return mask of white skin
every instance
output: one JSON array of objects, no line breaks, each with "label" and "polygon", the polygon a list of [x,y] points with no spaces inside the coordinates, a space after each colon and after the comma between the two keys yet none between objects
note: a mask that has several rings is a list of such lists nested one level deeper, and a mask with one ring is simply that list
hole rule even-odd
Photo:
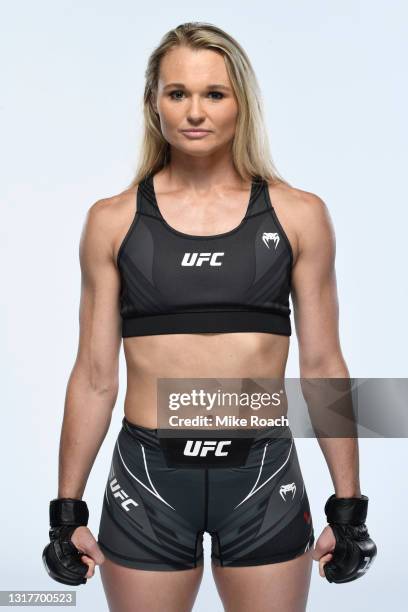
[{"label": "white skin", "polygon": [[[198,235],[222,233],[234,228],[241,221],[250,187],[238,175],[232,162],[231,145],[236,127],[238,108],[222,55],[210,50],[193,50],[181,47],[171,50],[162,60],[155,107],[159,115],[162,132],[172,149],[170,166],[155,174],[154,183],[161,211],[168,223],[180,231]],[[116,263],[118,249],[133,219],[135,190],[128,190],[114,197],[98,201],[90,208],[81,238],[80,257],[82,273],[79,352],[68,386],[62,436],[59,497],[81,497],[93,462],[108,429],[118,390],[118,362],[121,343],[118,301],[120,278]],[[317,195],[283,185],[269,185],[270,196],[293,249],[292,297],[299,348],[301,377],[348,377],[348,371],[341,352],[338,334],[338,313],[334,261],[334,234],[326,206]],[[126,418],[148,428],[157,426],[152,420],[157,377],[284,377],[289,344],[289,337],[259,333],[235,333],[231,334],[180,334],[125,338],[124,343],[127,371]],[[320,577],[324,577],[323,565],[332,558],[335,541],[333,531],[326,525],[313,549],[287,562],[236,568],[211,567],[225,610],[232,612],[275,612],[297,612],[305,609],[310,581],[312,559],[318,561]],[[122,567],[104,556],[88,527],[80,527],[73,534],[72,541],[84,554],[81,559],[89,565],[87,577],[92,577],[98,564],[111,610],[120,611],[178,612],[191,610],[201,582],[203,568],[180,571],[147,571]],[[334,481],[336,496],[360,495],[355,445],[349,440],[319,440]],[[211,130],[211,134],[202,140],[190,140],[180,130],[190,127],[203,127]],[[175,95],[165,88],[168,83],[183,83]],[[225,84],[228,89],[208,90],[208,84]],[[84,426],[84,404],[87,408]]]}]

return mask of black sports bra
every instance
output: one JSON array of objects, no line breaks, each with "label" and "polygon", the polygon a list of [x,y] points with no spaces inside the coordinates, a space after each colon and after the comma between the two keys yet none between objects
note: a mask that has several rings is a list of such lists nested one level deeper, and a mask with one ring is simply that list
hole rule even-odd
[{"label": "black sports bra", "polygon": [[161,215],[155,195],[152,174],[138,184],[135,217],[118,251],[117,262],[121,278],[120,309],[122,320],[122,337],[183,333],[265,332],[291,336],[289,299],[293,258],[291,246],[270,201],[267,182],[259,178],[253,178],[250,198],[245,216],[237,227],[222,234],[203,236],[185,234],[171,227]]}]

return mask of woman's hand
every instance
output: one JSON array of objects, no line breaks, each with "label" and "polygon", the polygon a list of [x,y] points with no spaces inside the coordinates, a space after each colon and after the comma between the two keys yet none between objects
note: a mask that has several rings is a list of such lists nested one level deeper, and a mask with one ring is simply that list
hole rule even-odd
[{"label": "woman's hand", "polygon": [[71,537],[71,541],[77,549],[85,554],[81,555],[81,562],[88,564],[88,571],[85,577],[89,578],[94,575],[95,565],[100,565],[104,562],[105,558],[97,542],[88,527],[84,526],[80,526],[76,528]]},{"label": "woman's hand", "polygon": [[336,539],[330,525],[327,525],[323,530],[316,542],[314,547],[312,551],[312,557],[314,560],[319,562],[319,573],[321,577],[325,577],[323,567],[327,562],[331,560],[333,556],[333,552],[336,544]]}]

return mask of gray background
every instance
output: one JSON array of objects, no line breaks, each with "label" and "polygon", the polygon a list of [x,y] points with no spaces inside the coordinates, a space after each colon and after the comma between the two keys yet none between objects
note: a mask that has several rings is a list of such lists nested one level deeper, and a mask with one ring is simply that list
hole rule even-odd
[{"label": "gray background", "polygon": [[[48,538],[48,502],[57,492],[57,453],[66,385],[77,351],[80,278],[78,255],[79,238],[87,209],[97,199],[119,193],[132,178],[141,124],[141,100],[147,56],[167,30],[189,20],[210,21],[234,35],[250,55],[262,90],[272,153],[279,170],[294,186],[316,193],[327,202],[336,230],[341,339],[345,357],[353,377],[403,377],[407,376],[406,198],[407,20],[407,4],[402,1],[335,1],[249,2],[209,1],[196,11],[190,2],[72,1],[2,2],[0,46],[1,76],[0,119],[1,123],[0,158],[2,299],[1,304],[2,453],[1,554],[0,589],[58,589],[42,568],[41,551]],[[373,610],[403,610],[406,585],[405,534],[402,509],[406,509],[406,440],[364,440],[360,442],[362,491],[370,497],[368,527],[380,550],[374,566],[363,579],[347,585],[332,585],[320,577],[314,563],[308,610],[334,612],[363,605]],[[326,465],[315,439],[296,441],[318,536],[324,525],[323,504],[333,489]],[[101,504],[115,438],[119,432],[126,379],[122,354],[121,387],[110,431],[95,462],[84,496],[91,510],[90,527],[96,535]],[[77,594],[79,610],[108,610],[98,572]],[[222,610],[209,568],[209,539],[206,535],[206,572],[194,610]],[[287,376],[298,376],[297,344],[293,334]]]}]

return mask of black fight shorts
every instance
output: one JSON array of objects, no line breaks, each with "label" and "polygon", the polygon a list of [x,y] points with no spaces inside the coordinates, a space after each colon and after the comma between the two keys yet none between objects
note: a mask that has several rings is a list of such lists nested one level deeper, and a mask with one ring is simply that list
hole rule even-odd
[{"label": "black fight shorts", "polygon": [[[200,461],[192,467],[172,467],[168,465],[168,457],[156,430],[136,425],[123,418],[123,424],[116,442],[104,495],[98,537],[98,543],[106,557],[119,564],[132,568],[151,570],[181,570],[194,568],[203,564],[203,533],[211,534],[212,544],[211,560],[216,566],[233,567],[259,565],[285,561],[303,554],[314,544],[314,532],[308,499],[299,464],[293,436],[277,437],[276,428],[255,430],[255,435],[250,439],[246,457],[239,465],[223,465],[222,461],[228,461],[228,450],[231,445],[231,431],[222,431],[226,435],[217,442],[195,441],[194,432],[190,430],[182,442],[181,460],[185,462],[189,456],[200,454]],[[219,463],[212,465],[216,453]]]}]

